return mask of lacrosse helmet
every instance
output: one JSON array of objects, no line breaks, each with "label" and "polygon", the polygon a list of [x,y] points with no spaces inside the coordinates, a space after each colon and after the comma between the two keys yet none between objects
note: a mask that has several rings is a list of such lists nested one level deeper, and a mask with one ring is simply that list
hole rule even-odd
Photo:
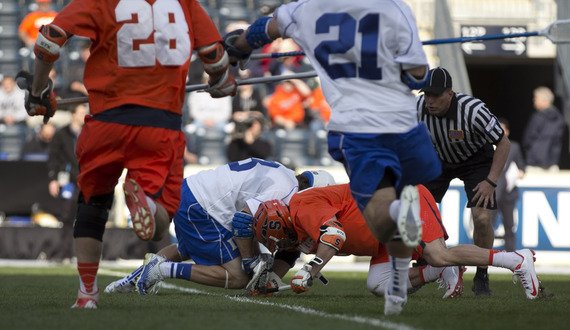
[{"label": "lacrosse helmet", "polygon": [[255,231],[255,238],[272,252],[295,248],[298,243],[296,234],[293,228],[292,222],[288,208],[282,200],[272,200],[264,202],[260,205],[253,219],[253,227]]}]

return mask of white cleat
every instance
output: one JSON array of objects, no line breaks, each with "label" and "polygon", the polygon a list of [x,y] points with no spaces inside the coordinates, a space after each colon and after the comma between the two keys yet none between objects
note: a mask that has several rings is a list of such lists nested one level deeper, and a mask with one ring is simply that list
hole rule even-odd
[{"label": "white cleat", "polygon": [[130,281],[126,278],[122,278],[111,283],[105,288],[104,292],[107,293],[129,293],[134,291],[135,289],[136,279],[132,281]]},{"label": "white cleat", "polygon": [[463,280],[462,276],[465,271],[465,266],[448,266],[443,269],[439,276],[440,277],[437,281],[439,285],[438,289],[443,288],[447,289],[442,299],[459,297],[462,295],[464,287],[463,286]]},{"label": "white cleat", "polygon": [[422,236],[422,222],[420,216],[420,206],[419,195],[417,187],[408,185],[404,187],[401,193],[400,200],[401,203],[397,223],[398,231],[403,242],[407,247],[414,248],[420,243]]},{"label": "white cleat", "polygon": [[164,276],[160,273],[160,265],[167,260],[163,257],[152,253],[147,253],[145,256],[145,260],[141,274],[136,283],[136,289],[138,293],[142,295],[151,294],[156,294],[160,288],[160,283],[164,280]]},{"label": "white cleat", "polygon": [[385,300],[384,311],[384,315],[399,315],[407,301],[407,296],[404,298],[394,295],[390,295],[387,290],[384,296]]},{"label": "white cleat", "polygon": [[528,249],[519,250],[514,252],[522,257],[523,261],[513,270],[513,283],[517,283],[516,282],[517,277],[525,289],[526,297],[529,299],[534,299],[539,296],[540,288],[540,282],[536,273],[534,265],[535,258],[534,257],[535,254],[533,250]]},{"label": "white cleat", "polygon": [[143,268],[142,266],[127,276],[111,283],[105,288],[104,293],[127,293],[134,292],[135,290],[136,283],[142,272]]}]

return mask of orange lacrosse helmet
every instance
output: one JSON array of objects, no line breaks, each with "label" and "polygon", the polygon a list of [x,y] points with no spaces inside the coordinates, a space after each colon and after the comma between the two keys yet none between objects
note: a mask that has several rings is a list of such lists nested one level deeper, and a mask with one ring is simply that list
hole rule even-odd
[{"label": "orange lacrosse helmet", "polygon": [[255,238],[272,252],[283,250],[294,249],[298,243],[296,234],[293,227],[288,207],[280,200],[272,200],[264,202],[260,205],[253,219],[253,227],[255,231]]}]

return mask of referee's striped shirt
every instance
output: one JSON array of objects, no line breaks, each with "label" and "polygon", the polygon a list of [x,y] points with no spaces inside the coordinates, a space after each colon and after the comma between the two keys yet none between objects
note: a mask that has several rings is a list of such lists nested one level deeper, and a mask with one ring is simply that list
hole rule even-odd
[{"label": "referee's striped shirt", "polygon": [[497,118],[493,115],[482,101],[469,95],[461,93],[455,93],[452,98],[450,108],[446,115],[439,117],[430,115],[425,105],[424,94],[420,95],[417,100],[418,117],[419,121],[423,122],[427,125],[433,143],[441,160],[453,164],[459,164],[467,160],[487,144],[497,144],[503,136],[504,132]]}]

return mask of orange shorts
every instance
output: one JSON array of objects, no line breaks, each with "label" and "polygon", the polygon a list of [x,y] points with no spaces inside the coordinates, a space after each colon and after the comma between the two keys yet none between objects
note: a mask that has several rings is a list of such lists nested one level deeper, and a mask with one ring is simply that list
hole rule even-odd
[{"label": "orange shorts", "polygon": [[172,218],[178,208],[180,200],[180,188],[183,178],[183,156],[186,144],[184,132],[180,131],[152,127],[127,125],[102,122],[94,119],[90,116],[86,116],[84,126],[77,142],[76,149],[80,170],[78,177],[78,185],[87,202],[91,197],[113,192],[124,169],[127,169],[127,179],[134,178],[142,189],[164,207]]},{"label": "orange shorts", "polygon": [[[418,246],[413,250],[412,259],[415,260],[423,256],[423,248],[425,244],[433,241],[439,238],[443,238],[447,240],[448,236],[444,227],[438,207],[433,197],[425,187],[421,185],[418,186],[420,201],[420,217],[423,221],[422,226],[422,240]],[[387,262],[389,261],[389,255],[385,246],[381,244],[379,246],[378,254],[371,259],[370,265]]]}]

